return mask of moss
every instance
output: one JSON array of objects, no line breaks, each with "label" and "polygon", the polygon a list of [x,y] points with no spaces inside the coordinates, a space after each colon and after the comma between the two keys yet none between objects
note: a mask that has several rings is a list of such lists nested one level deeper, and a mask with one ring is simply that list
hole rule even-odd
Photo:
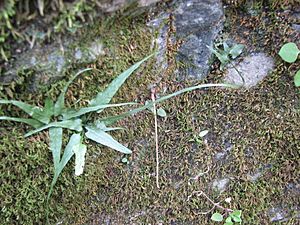
[{"label": "moss", "polygon": [[[232,196],[231,204],[222,202],[226,207],[242,209],[245,224],[269,224],[267,209],[277,205],[289,205],[291,209],[298,204],[297,195],[287,191],[286,184],[297,183],[299,154],[299,100],[299,90],[294,87],[288,70],[283,63],[278,62],[275,71],[257,87],[250,90],[228,90],[220,89],[195,91],[172,99],[160,105],[168,112],[168,118],[159,118],[160,176],[161,189],[157,189],[155,183],[155,152],[153,115],[147,111],[120,121],[116,126],[124,126],[126,130],[112,134],[122,143],[129,146],[133,151],[128,166],[120,162],[123,156],[109,149],[100,147],[87,140],[88,152],[84,174],[76,179],[73,175],[73,162],[67,167],[55,188],[52,200],[50,217],[52,223],[75,224],[103,224],[109,221],[113,224],[155,224],[159,222],[182,224],[211,224],[210,214],[200,214],[211,209],[212,205],[203,198],[194,195],[188,198],[195,191],[204,191],[216,202]],[[47,143],[47,132],[26,140],[21,136],[27,128],[22,125],[1,122],[1,137],[0,148],[1,160],[1,191],[1,221],[6,224],[19,223],[28,224],[44,222],[45,197],[48,191],[52,173],[52,165]],[[149,53],[151,42],[151,36],[145,28],[143,20],[132,21],[115,19],[110,29],[103,25],[95,26],[94,35],[99,35],[107,47],[107,55],[91,65],[100,69],[100,73],[88,73],[77,80],[70,88],[67,94],[67,104],[83,105],[118,74],[129,66]],[[136,101],[143,102],[150,98],[149,87],[154,84],[162,96],[164,88],[169,93],[194,84],[193,82],[178,82],[167,77],[163,77],[153,68],[154,58],[130,78],[117,94],[114,102]],[[282,40],[287,38],[293,39],[293,34],[281,32],[285,27],[266,26],[264,17],[251,17],[233,14],[229,23],[233,32],[239,35],[234,38],[244,37],[239,20],[246,21],[244,29],[251,31],[249,36],[254,39],[248,40],[251,48],[266,49],[271,55],[275,55]],[[15,98],[40,104],[46,96],[56,97],[66,81],[61,81],[34,96],[29,93],[14,93]],[[220,194],[215,192],[211,187],[213,180],[226,177],[230,179],[228,190]],[[255,21],[261,25],[256,29],[264,31],[270,39],[279,34],[273,46],[263,42],[252,28]],[[266,165],[271,165],[255,183],[247,177]],[[215,69],[204,82],[219,82],[222,78],[222,73]],[[216,160],[216,153],[223,152],[227,148],[232,148],[226,157],[220,160]],[[203,140],[199,141],[198,133],[206,128],[210,132]],[[11,108],[2,108],[3,113],[21,114]],[[271,13],[266,16],[270,25],[275,21]],[[190,179],[205,170],[208,171],[196,180]],[[120,113],[116,108],[105,112],[107,114]],[[285,22],[286,31],[290,26]],[[80,104],[75,102],[81,98]],[[94,115],[95,120],[100,115]]]}]

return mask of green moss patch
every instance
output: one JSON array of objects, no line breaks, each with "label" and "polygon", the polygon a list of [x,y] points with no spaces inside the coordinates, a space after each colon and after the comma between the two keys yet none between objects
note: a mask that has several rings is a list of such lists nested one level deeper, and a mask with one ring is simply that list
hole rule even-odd
[{"label": "green moss patch", "polygon": [[[117,124],[127,129],[113,134],[119,141],[133,150],[133,154],[128,157],[129,163],[124,165],[121,161],[124,156],[112,150],[100,147],[91,142],[87,142],[89,148],[84,175],[74,178],[72,162],[65,170],[56,185],[50,205],[50,222],[66,224],[145,224],[213,224],[210,219],[211,213],[203,214],[212,208],[212,204],[194,193],[202,190],[216,202],[222,201],[228,197],[232,198],[230,203],[221,202],[223,206],[242,210],[242,218],[245,224],[269,224],[268,210],[272,207],[283,205],[291,209],[297,209],[299,194],[296,189],[289,188],[289,184],[297,185],[299,174],[299,127],[300,111],[299,90],[294,87],[288,68],[279,60],[275,71],[256,87],[249,90],[212,89],[197,91],[180,96],[161,104],[168,114],[167,118],[159,118],[160,183],[161,188],[157,190],[155,182],[155,163],[154,118],[150,112],[143,112],[125,119]],[[47,141],[47,132],[25,140],[22,136],[27,128],[18,124],[1,122],[0,136],[1,174],[1,212],[0,217],[4,224],[25,224],[44,223],[45,202],[53,172],[51,156]],[[114,21],[113,27],[95,26],[93,34],[98,35],[103,39],[107,54],[89,66],[95,67],[102,72],[85,74],[73,84],[67,94],[67,104],[83,105],[118,74],[140,59],[149,54],[151,47],[151,35],[145,27],[145,22],[142,18],[133,22],[128,20]],[[194,84],[193,82],[178,82],[157,72],[152,59],[130,78],[118,93],[113,102],[122,102],[135,101],[140,103],[150,99],[150,87],[156,83],[160,95],[164,95],[164,89],[169,93]],[[14,91],[14,98],[39,103],[47,95],[55,97],[65,82],[61,81],[35,95]],[[264,49],[273,56],[280,47],[276,44],[270,48],[253,31],[251,47]],[[219,178],[229,178],[227,190],[221,194],[212,189],[212,183]],[[264,26],[262,18],[257,18],[259,29],[270,35],[277,31],[277,26]],[[247,22],[255,19],[240,15],[228,14],[231,19],[229,23],[234,31],[238,18]],[[220,82],[223,77],[220,71],[214,70],[204,82]],[[278,45],[286,38],[294,38],[283,33],[276,33],[279,37]],[[1,107],[2,113],[19,114],[14,109]],[[295,215],[296,210],[291,210],[289,222],[293,224],[296,220]],[[248,177],[258,171],[262,173],[254,182]],[[199,132],[206,129],[210,132],[203,138],[199,138]],[[120,113],[116,109],[107,111],[107,114]],[[243,30],[238,30],[238,34],[250,28],[245,25]],[[216,157],[218,153],[225,153],[221,158]],[[271,12],[268,18],[273,18]]]}]

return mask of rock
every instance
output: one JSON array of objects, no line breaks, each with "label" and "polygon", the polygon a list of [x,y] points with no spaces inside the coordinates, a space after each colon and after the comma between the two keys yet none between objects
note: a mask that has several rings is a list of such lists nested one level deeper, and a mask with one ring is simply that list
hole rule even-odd
[{"label": "rock", "polygon": [[[170,13],[161,13],[148,24],[155,29],[160,28],[158,37],[156,40],[159,52],[158,57],[158,63],[163,65],[166,64],[167,38],[169,36],[173,44],[181,40],[182,44],[178,51],[177,59],[185,65],[179,72],[179,76],[195,79],[200,79],[206,76],[210,66],[209,62],[212,55],[207,46],[212,46],[215,39],[223,27],[224,15],[222,2],[219,0],[207,0],[203,1],[195,0],[182,0],[178,1],[173,1],[170,11]],[[172,14],[174,18],[174,25],[176,29],[176,34],[168,34],[168,25],[165,24],[168,17]]]},{"label": "rock", "polygon": [[292,24],[292,28],[298,32],[299,34],[300,32],[300,24]]},{"label": "rock", "polygon": [[268,210],[268,215],[270,219],[270,222],[283,222],[288,220],[292,217],[296,219],[300,219],[300,214],[299,207],[297,206],[290,206],[284,205],[286,206],[277,206],[272,208]]},{"label": "rock", "polygon": [[256,181],[268,171],[266,170],[270,170],[272,167],[272,165],[271,164],[267,164],[263,166],[258,169],[253,173],[251,173],[247,174],[247,178],[252,182],[255,182]]},{"label": "rock", "polygon": [[36,45],[34,48],[15,56],[16,60],[10,65],[10,69],[0,76],[0,84],[5,85],[15,80],[19,79],[18,75],[20,71],[30,70],[34,71],[34,75],[30,79],[28,89],[31,91],[35,91],[41,85],[46,85],[55,81],[63,77],[67,69],[77,64],[93,62],[100,56],[105,54],[101,40],[96,40],[82,44],[80,39],[76,41],[69,39],[65,39],[62,44],[55,42],[46,46]]},{"label": "rock", "polygon": [[268,213],[270,218],[271,223],[272,222],[285,221],[288,214],[287,210],[284,209],[280,207],[274,207],[276,208],[271,208]]},{"label": "rock", "polygon": [[244,85],[247,89],[256,85],[268,75],[268,73],[274,69],[274,61],[271,57],[267,56],[263,53],[255,53],[244,58],[241,62],[237,63],[234,63],[235,68],[233,67],[228,68],[226,72],[225,79],[226,82],[235,84],[239,85],[243,85],[243,81],[241,77],[242,76],[243,77],[245,82]]},{"label": "rock", "polygon": [[216,180],[213,182],[212,187],[221,193],[225,191],[228,185],[230,180],[227,178],[221,178],[223,179]]}]

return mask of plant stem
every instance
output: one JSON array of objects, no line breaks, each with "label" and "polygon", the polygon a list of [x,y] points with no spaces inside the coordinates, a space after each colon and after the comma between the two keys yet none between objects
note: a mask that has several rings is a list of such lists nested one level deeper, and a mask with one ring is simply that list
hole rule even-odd
[{"label": "plant stem", "polygon": [[155,139],[156,155],[156,185],[158,189],[159,187],[159,154],[158,137],[158,129],[157,114],[155,100],[155,89],[152,89],[151,92],[151,98],[153,102],[154,119],[155,125]]},{"label": "plant stem", "polygon": [[190,196],[189,195],[187,201],[189,201],[189,200],[195,193],[198,197],[200,196],[204,196],[209,202],[213,204],[213,207],[209,210],[207,212],[203,212],[199,213],[202,214],[202,215],[210,213],[213,209],[218,208],[222,210],[223,211],[225,211],[225,213],[229,213],[233,212],[233,210],[229,208],[226,208],[220,205],[220,203],[216,203],[212,200],[202,191],[197,191],[193,192]]}]

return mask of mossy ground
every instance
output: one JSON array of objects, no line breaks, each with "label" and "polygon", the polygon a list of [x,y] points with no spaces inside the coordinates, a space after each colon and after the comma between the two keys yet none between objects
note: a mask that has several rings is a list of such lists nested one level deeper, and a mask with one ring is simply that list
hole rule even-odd
[{"label": "mossy ground", "polygon": [[[127,129],[113,134],[119,141],[133,150],[127,165],[121,163],[123,155],[88,141],[88,151],[84,175],[74,178],[72,162],[62,174],[55,188],[50,206],[50,218],[52,223],[71,224],[159,224],[212,224],[210,219],[211,213],[202,216],[201,212],[211,209],[212,205],[203,198],[192,194],[197,191],[203,191],[216,202],[222,201],[228,197],[232,198],[231,203],[222,202],[223,206],[242,210],[244,224],[270,224],[267,212],[272,207],[283,206],[291,210],[288,224],[297,224],[297,219],[294,214],[299,206],[299,154],[300,144],[298,140],[300,129],[298,123],[300,116],[299,89],[294,87],[292,74],[297,65],[289,67],[276,56],[281,44],[288,40],[295,42],[297,35],[289,29],[289,21],[275,12],[265,12],[256,16],[248,16],[229,10],[228,29],[242,42],[247,43],[247,52],[256,49],[266,51],[277,60],[276,69],[256,87],[249,90],[236,90],[214,89],[197,91],[174,98],[161,105],[168,113],[168,118],[159,118],[160,183],[161,188],[157,190],[155,182],[155,162],[154,119],[151,113],[143,112],[118,122]],[[1,122],[0,137],[1,187],[0,191],[1,207],[1,221],[5,224],[43,224],[45,217],[45,200],[52,177],[52,162],[45,132],[25,140],[22,135],[28,128],[20,124]],[[102,71],[84,75],[72,85],[67,95],[67,104],[73,104],[79,99],[85,103],[122,71],[151,52],[151,35],[145,27],[143,19],[132,21],[116,20],[111,28],[99,25],[94,32],[104,40],[107,52],[106,56],[91,65]],[[114,102],[129,101],[143,102],[150,99],[150,87],[156,84],[162,96],[165,88],[168,93],[196,83],[177,81],[173,75],[166,77],[156,71],[153,58],[130,78],[114,98]],[[45,96],[57,96],[65,81],[61,81],[37,95],[22,92],[22,88],[15,84],[14,97],[29,102],[41,103]],[[229,186],[226,191],[220,194],[214,191],[211,185],[213,181],[221,178],[230,178]],[[220,82],[223,76],[219,69],[214,69],[204,82]],[[254,182],[249,179],[249,175],[257,172],[261,168],[266,168],[259,179]],[[2,108],[3,111],[12,115],[21,114],[14,107]],[[209,134],[203,139],[199,138],[199,131],[209,129]],[[216,159],[216,154],[231,148],[222,159]],[[208,171],[197,179],[191,179],[200,173]],[[115,110],[109,110],[107,114],[120,113]]]}]

